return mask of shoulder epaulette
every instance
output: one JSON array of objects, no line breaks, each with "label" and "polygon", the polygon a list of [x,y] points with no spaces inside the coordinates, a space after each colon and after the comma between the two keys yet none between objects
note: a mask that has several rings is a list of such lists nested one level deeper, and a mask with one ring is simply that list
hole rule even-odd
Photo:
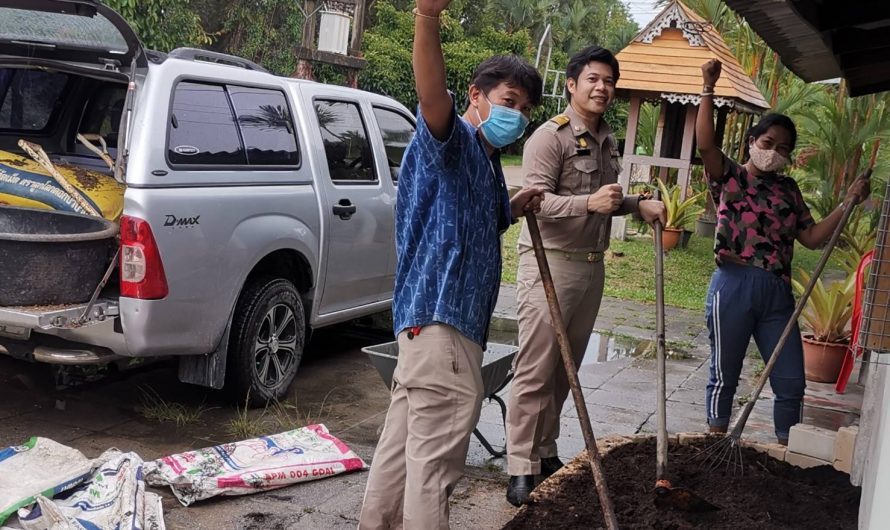
[{"label": "shoulder epaulette", "polygon": [[561,128],[570,123],[571,120],[570,117],[564,114],[560,114],[550,119],[549,121],[555,123],[558,127],[556,128]]}]

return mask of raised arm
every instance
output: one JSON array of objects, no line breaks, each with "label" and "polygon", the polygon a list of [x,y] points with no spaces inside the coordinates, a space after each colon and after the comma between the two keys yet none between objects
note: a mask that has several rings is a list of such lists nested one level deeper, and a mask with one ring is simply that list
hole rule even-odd
[{"label": "raised arm", "polygon": [[716,83],[720,76],[722,66],[719,60],[713,59],[702,65],[703,90],[699,109],[696,120],[696,143],[707,175],[711,178],[716,178],[722,176],[724,171],[723,164],[723,154],[720,149],[715,143],[715,133],[713,113],[713,94]]},{"label": "raised arm", "polygon": [[417,7],[415,11],[415,34],[413,52],[413,68],[415,76],[416,88],[422,115],[430,132],[439,140],[447,139],[453,119],[454,104],[447,90],[445,67],[440,34],[440,15],[452,0],[417,0]]}]

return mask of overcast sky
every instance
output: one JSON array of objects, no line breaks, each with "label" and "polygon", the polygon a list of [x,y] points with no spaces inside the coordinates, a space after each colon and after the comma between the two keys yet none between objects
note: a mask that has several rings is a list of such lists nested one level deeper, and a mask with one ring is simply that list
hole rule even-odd
[{"label": "overcast sky", "polygon": [[647,25],[658,12],[653,6],[655,0],[622,0],[628,6],[633,19],[637,22],[641,29]]}]

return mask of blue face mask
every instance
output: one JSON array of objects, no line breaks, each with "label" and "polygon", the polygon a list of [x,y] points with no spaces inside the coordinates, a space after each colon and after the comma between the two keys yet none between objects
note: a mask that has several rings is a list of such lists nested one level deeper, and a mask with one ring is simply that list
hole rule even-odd
[{"label": "blue face mask", "polygon": [[490,112],[488,118],[482,121],[477,108],[476,113],[480,120],[479,129],[484,139],[492,146],[499,149],[507,146],[513,143],[522,136],[530,121],[518,110],[492,103],[485,95],[490,104]]}]

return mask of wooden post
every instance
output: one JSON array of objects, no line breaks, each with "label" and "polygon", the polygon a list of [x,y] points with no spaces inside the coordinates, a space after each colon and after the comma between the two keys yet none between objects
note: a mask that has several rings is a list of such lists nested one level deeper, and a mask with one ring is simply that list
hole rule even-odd
[{"label": "wooden post", "polygon": [[[303,12],[306,18],[303,22],[301,41],[301,48],[310,50],[315,48],[315,40],[317,31],[316,16],[317,0],[304,0],[304,8]],[[297,69],[293,76],[299,79],[314,80],[311,61],[300,58],[297,63]]]},{"label": "wooden post", "polygon": [[635,151],[636,141],[639,124],[639,118],[642,101],[639,96],[631,97],[624,151],[622,155],[624,158],[622,166],[622,171],[619,177],[619,184],[621,184],[625,191],[629,193],[630,180],[633,164],[626,161],[628,156],[636,155]]},{"label": "wooden post", "polygon": [[717,109],[717,117],[715,129],[715,145],[719,146],[723,146],[724,139],[727,123],[727,118],[729,110],[727,107],[722,107]]},{"label": "wooden post", "polygon": [[351,39],[349,50],[349,54],[356,57],[361,57],[361,53],[362,39],[364,30],[364,26],[366,11],[366,0],[356,0],[353,18],[353,23]]},{"label": "wooden post", "polygon": [[[667,108],[668,104],[666,100],[662,100],[659,104],[659,115],[656,135],[653,146],[653,156],[661,157],[664,137],[664,132]],[[665,181],[668,175],[668,169],[663,167],[659,167],[658,176],[662,181]]]},{"label": "wooden post", "polygon": [[[349,48],[349,55],[355,57],[362,57],[362,52],[361,48],[364,29],[366,6],[366,0],[356,0],[354,13],[351,40]],[[347,73],[347,85],[351,88],[358,88],[358,82],[359,70],[350,68]]]},{"label": "wooden post", "polygon": [[[630,180],[634,164],[628,160],[628,156],[633,156],[635,152],[636,139],[640,112],[642,101],[639,96],[633,96],[630,100],[630,107],[628,116],[627,129],[624,148],[622,166],[622,170],[618,181],[626,194],[630,193]],[[626,236],[626,217],[614,217],[612,220],[611,237],[615,239],[624,240]]]},{"label": "wooden post", "polygon": [[[682,161],[691,161],[694,142],[696,115],[697,117],[698,107],[694,105],[687,105],[682,141],[680,157]],[[689,183],[691,172],[691,166],[686,169],[681,169],[678,173],[678,182],[681,192],[681,200],[685,200],[687,195],[687,190]]]}]

